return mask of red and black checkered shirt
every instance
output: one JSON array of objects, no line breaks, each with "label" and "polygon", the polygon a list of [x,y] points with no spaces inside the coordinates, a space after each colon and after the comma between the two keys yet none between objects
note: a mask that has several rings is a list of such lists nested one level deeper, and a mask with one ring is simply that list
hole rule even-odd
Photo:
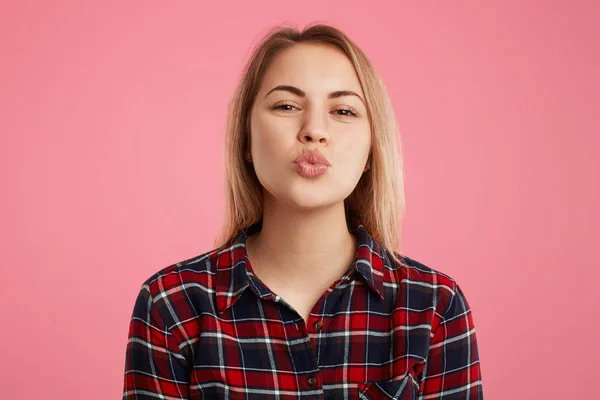
[{"label": "red and black checkered shirt", "polygon": [[399,265],[390,260],[388,250],[370,236],[363,226],[353,220],[350,231],[357,237],[357,254],[349,270],[325,292],[313,308],[307,321],[254,275],[245,248],[246,238],[260,228],[260,222],[242,231],[227,245],[160,270],[144,282],[135,303],[129,328],[123,394],[125,399],[483,399],[478,349],[472,315],[464,293],[452,278],[405,256]]}]

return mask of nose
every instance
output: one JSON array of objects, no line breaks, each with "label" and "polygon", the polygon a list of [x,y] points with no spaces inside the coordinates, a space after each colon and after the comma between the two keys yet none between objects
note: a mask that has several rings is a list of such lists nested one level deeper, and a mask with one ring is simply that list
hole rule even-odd
[{"label": "nose", "polygon": [[323,113],[313,110],[305,112],[305,120],[298,134],[298,139],[303,143],[311,142],[318,143],[327,144],[330,140],[327,123],[328,123],[327,113]]}]

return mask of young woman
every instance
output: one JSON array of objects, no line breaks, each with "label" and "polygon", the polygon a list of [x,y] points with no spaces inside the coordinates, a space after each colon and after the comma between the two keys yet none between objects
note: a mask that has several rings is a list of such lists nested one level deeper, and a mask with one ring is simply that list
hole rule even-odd
[{"label": "young woman", "polygon": [[400,223],[404,209],[401,153],[393,113],[384,86],[365,54],[344,33],[327,25],[313,25],[300,32],[290,28],[278,28],[267,35],[253,53],[231,104],[225,150],[227,217],[214,250],[161,269],[143,283],[134,307],[127,348],[123,399],[483,399],[480,364],[472,315],[464,294],[454,279],[399,253]]}]

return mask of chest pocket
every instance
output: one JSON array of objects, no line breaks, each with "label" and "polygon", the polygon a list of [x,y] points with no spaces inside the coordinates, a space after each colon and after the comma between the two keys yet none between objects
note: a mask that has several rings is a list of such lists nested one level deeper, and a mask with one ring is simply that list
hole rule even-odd
[{"label": "chest pocket", "polygon": [[418,384],[409,373],[405,377],[397,380],[374,382],[366,382],[358,384],[359,395],[358,399],[365,400],[416,400],[418,392]]}]

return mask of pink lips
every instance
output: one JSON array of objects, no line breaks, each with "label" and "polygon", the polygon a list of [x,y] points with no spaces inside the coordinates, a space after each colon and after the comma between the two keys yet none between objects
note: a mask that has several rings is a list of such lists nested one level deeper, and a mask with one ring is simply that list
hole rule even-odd
[{"label": "pink lips", "polygon": [[309,178],[317,177],[323,175],[331,165],[325,156],[324,156],[317,150],[313,150],[302,153],[294,162],[295,166],[298,173],[302,176]]}]

